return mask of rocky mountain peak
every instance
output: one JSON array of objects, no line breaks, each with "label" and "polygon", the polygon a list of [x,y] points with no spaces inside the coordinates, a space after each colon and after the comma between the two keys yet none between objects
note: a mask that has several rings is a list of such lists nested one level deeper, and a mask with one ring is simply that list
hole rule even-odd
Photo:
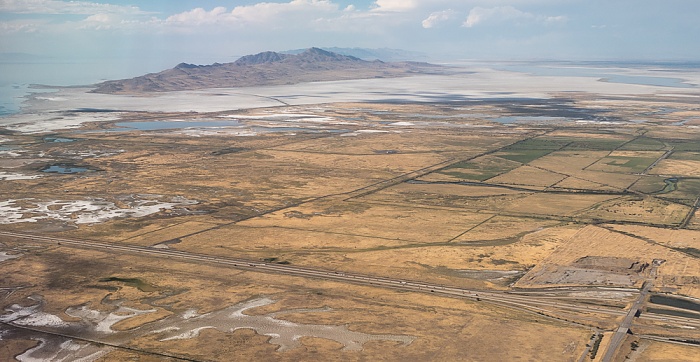
[{"label": "rocky mountain peak", "polygon": [[266,51],[257,54],[244,56],[235,61],[234,64],[243,66],[244,65],[252,65],[269,63],[278,62],[286,59],[290,55],[282,54],[270,51]]},{"label": "rocky mountain peak", "polygon": [[361,59],[355,57],[343,55],[324,50],[316,47],[312,47],[301,53],[296,56],[298,60],[310,62],[329,61],[361,61]]}]

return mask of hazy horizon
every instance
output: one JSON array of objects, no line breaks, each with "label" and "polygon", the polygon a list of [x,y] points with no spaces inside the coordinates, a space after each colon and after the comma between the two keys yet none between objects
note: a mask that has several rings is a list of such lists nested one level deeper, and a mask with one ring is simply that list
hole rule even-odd
[{"label": "hazy horizon", "polygon": [[92,84],[104,80],[128,78],[171,68],[180,63],[206,64],[231,62],[241,56],[267,51],[284,51],[314,47],[327,48],[397,49],[422,55],[417,60],[434,61],[552,61],[697,62],[700,58],[700,50],[693,41],[700,35],[700,25],[694,15],[700,12],[700,1],[674,0],[665,2],[624,0],[613,3],[600,0],[250,0],[233,1],[213,0],[104,0],[82,1],[42,0],[0,0],[0,83],[1,113],[17,112],[19,98],[33,91],[26,86],[34,83],[63,86]]},{"label": "hazy horizon", "polygon": [[551,0],[293,0],[260,1],[184,0],[180,1],[108,0],[85,1],[35,0],[28,1],[0,0],[0,47],[3,53],[20,53],[67,62],[90,60],[94,62],[113,60],[158,63],[165,59],[189,62],[227,61],[239,56],[266,51],[280,51],[313,47],[380,48],[400,49],[429,54],[431,59],[516,60],[560,60],[583,61],[605,60],[664,61],[700,61],[700,50],[693,41],[700,35],[700,26],[695,15],[700,11],[700,3],[692,0],[651,1]]}]

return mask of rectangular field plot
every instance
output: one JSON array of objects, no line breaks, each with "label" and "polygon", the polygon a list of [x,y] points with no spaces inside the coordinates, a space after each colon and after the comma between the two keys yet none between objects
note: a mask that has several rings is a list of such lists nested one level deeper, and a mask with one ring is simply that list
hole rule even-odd
[{"label": "rectangular field plot", "polygon": [[434,173],[450,176],[450,178],[456,180],[483,181],[514,169],[520,166],[519,162],[508,160],[503,158],[490,155],[486,155],[473,160],[456,163]]},{"label": "rectangular field plot", "polygon": [[657,151],[665,149],[666,145],[663,141],[656,139],[644,137],[640,137],[636,139],[619,147],[619,150],[644,151]]},{"label": "rectangular field plot", "polygon": [[622,221],[674,226],[679,225],[690,211],[690,207],[655,198],[649,197],[642,199],[627,196],[599,204],[580,216],[589,217],[595,219]]},{"label": "rectangular field plot", "polygon": [[526,215],[535,215],[561,217],[573,217],[578,215],[585,210],[589,209],[605,201],[616,199],[618,196],[587,194],[570,194],[548,193],[536,193],[513,202],[505,211]]},{"label": "rectangular field plot", "polygon": [[352,201],[339,204],[333,204],[313,203],[241,222],[242,226],[261,227],[274,226],[286,228],[359,236],[385,238],[405,241],[431,243],[436,242],[446,242],[470,228],[487,219],[491,215],[463,211],[417,208],[407,205],[382,205],[370,204]]},{"label": "rectangular field plot", "polygon": [[507,149],[500,152],[495,153],[494,155],[502,158],[508,160],[514,161],[522,164],[526,164],[546,155],[552,152],[552,150],[526,149]]},{"label": "rectangular field plot", "polygon": [[577,192],[568,193],[558,192],[544,192],[517,190],[506,187],[451,184],[438,184],[402,184],[365,196],[360,200],[372,203],[399,205],[410,208],[419,205],[438,208],[450,208],[468,210],[475,212],[511,214],[515,215],[572,219],[582,215],[586,218],[590,218],[587,211],[600,204],[621,197],[614,194],[600,194]]},{"label": "rectangular field plot", "polygon": [[438,131],[431,132],[431,137],[421,137],[420,142],[417,142],[417,135],[413,132],[396,133],[392,132],[372,133],[367,133],[352,137],[336,137],[317,139],[277,146],[273,149],[281,151],[302,151],[312,153],[358,155],[372,155],[384,151],[409,154],[439,152],[455,152],[476,154],[508,144],[515,140],[514,135],[497,135],[489,134],[488,137],[478,131],[474,131],[469,134],[442,133]]},{"label": "rectangular field plot", "polygon": [[497,176],[487,180],[490,183],[516,185],[547,187],[556,184],[566,178],[567,176],[537,168],[525,165],[507,173]]},{"label": "rectangular field plot", "polygon": [[609,152],[603,151],[556,151],[531,162],[531,166],[534,166],[561,173],[568,174],[574,173],[580,171],[597,162],[602,158],[606,156]]},{"label": "rectangular field plot", "polygon": [[452,241],[457,242],[477,242],[489,240],[501,240],[505,242],[515,241],[527,234],[549,227],[559,224],[559,221],[545,220],[541,220],[517,217],[495,216],[471,229],[467,232]]},{"label": "rectangular field plot", "polygon": [[477,211],[484,210],[488,212],[495,212],[507,209],[514,201],[529,195],[530,191],[516,190],[505,187],[451,184],[419,184],[405,183],[362,197],[362,201],[382,204],[399,205],[406,207],[415,207],[419,205],[426,207],[462,209]]},{"label": "rectangular field plot", "polygon": [[615,173],[638,173],[642,172],[651,165],[664,154],[664,152],[656,151],[614,151],[594,164],[588,167],[587,170],[599,171]]},{"label": "rectangular field plot", "polygon": [[578,133],[573,137],[571,137],[571,143],[563,150],[613,150],[621,146],[630,140],[629,136],[622,135],[602,134],[593,133],[591,134],[582,134]]},{"label": "rectangular field plot", "polygon": [[659,175],[672,176],[700,177],[700,150],[696,151],[688,151],[674,150],[674,152],[667,158],[659,162],[654,168],[650,170],[650,173]]},{"label": "rectangular field plot", "polygon": [[605,172],[599,171],[583,170],[570,173],[572,174],[569,175],[583,181],[592,182],[602,186],[606,186],[617,191],[623,191],[635,183],[641,176],[637,175]]},{"label": "rectangular field plot", "polygon": [[256,227],[237,225],[231,225],[215,229],[193,236],[184,238],[175,247],[179,250],[207,253],[214,253],[218,255],[226,254],[252,257],[256,259],[276,256],[296,252],[323,251],[345,251],[362,250],[405,245],[405,241],[398,240],[391,238],[379,238],[351,235],[329,231],[314,231],[275,226],[263,227]]},{"label": "rectangular field plot", "polygon": [[634,361],[641,362],[667,361],[678,362],[692,362],[697,361],[697,355],[698,351],[696,346],[685,345],[674,343],[669,343],[645,339],[641,339],[638,343],[637,351],[639,351],[634,357]]},{"label": "rectangular field plot", "polygon": [[283,160],[286,164],[295,165],[298,167],[318,169],[345,170],[374,170],[383,172],[402,173],[408,172],[435,164],[446,160],[447,157],[437,154],[428,153],[414,154],[388,153],[381,153],[369,155],[356,155],[328,154],[301,152],[279,151],[266,150],[258,152],[279,162]]},{"label": "rectangular field plot", "polygon": [[611,229],[624,233],[631,236],[635,236],[651,240],[655,243],[661,244],[669,247],[689,251],[696,248],[700,254],[700,231],[694,230],[688,230],[664,228],[634,225],[610,225]]},{"label": "rectangular field plot", "polygon": [[560,138],[543,136],[541,137],[533,138],[524,140],[507,147],[506,150],[547,150],[551,151],[558,150],[568,145],[571,141],[566,138]]},{"label": "rectangular field plot", "polygon": [[620,192],[619,188],[614,187],[596,182],[585,180],[575,177],[567,177],[567,178],[558,183],[553,185],[551,189],[556,190],[556,189],[571,190],[577,192],[582,191],[605,192]]}]

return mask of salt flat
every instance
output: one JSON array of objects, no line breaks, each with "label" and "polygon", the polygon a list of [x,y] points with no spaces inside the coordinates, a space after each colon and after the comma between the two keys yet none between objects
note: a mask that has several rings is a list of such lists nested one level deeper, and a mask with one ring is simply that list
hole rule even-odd
[{"label": "salt flat", "polygon": [[[72,113],[68,115],[56,113],[83,109],[123,111],[170,112],[212,112],[247,109],[287,105],[304,105],[343,102],[451,102],[481,99],[534,98],[546,99],[573,91],[583,93],[606,95],[654,95],[700,97],[697,93],[689,95],[689,89],[646,85],[605,82],[593,77],[579,76],[541,76],[517,72],[478,67],[455,68],[452,74],[440,75],[419,75],[408,77],[315,82],[290,85],[236,88],[224,88],[156,93],[148,93],[141,96],[116,95],[89,93],[92,88],[63,88],[48,96],[36,95],[25,102],[22,114],[0,118],[0,125],[22,132],[38,132],[73,127],[89,121],[104,121],[113,119],[113,113]],[[608,72],[627,74],[630,70],[620,69],[607,69]],[[691,73],[680,73],[673,76],[683,76],[698,81]],[[638,70],[634,74],[649,74]]]}]

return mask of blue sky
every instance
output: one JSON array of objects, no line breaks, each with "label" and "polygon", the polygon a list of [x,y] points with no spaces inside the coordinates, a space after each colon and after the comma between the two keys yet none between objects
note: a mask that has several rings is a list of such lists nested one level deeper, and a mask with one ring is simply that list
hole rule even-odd
[{"label": "blue sky", "polygon": [[72,1],[50,0],[0,0],[0,53],[24,53],[68,61],[78,59],[118,59],[145,62],[161,62],[165,59],[198,63],[230,61],[242,55],[268,50],[287,50],[314,46],[333,47],[397,48],[428,53],[440,58],[497,59],[628,60],[700,60],[700,1],[696,0],[279,0],[258,1],[254,0],[110,0]]}]

